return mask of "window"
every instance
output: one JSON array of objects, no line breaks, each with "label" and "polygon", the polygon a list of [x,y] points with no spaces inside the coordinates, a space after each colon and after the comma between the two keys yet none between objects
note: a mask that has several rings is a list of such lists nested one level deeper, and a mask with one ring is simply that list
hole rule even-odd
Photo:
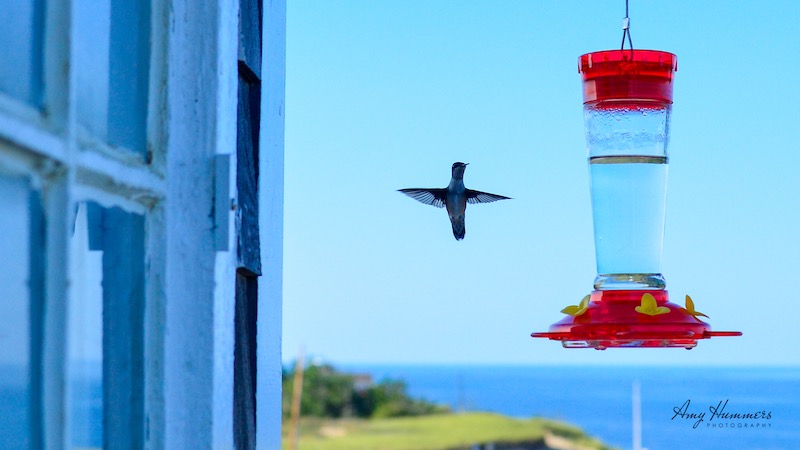
[{"label": "window", "polygon": [[[277,447],[280,440],[280,336],[283,119],[271,122],[268,159],[261,156],[261,0],[215,0],[210,3],[191,0],[0,0],[0,48],[13,50],[0,52],[0,425],[0,448],[254,448],[256,429],[265,447]],[[270,3],[274,25],[275,82],[270,89],[274,116],[282,115],[285,5],[281,0]],[[267,168],[270,199],[260,205],[265,188],[259,177]],[[266,216],[270,251],[259,248]],[[240,40],[238,6],[242,8],[242,36]],[[237,58],[237,42],[247,42]]]},{"label": "window", "polygon": [[2,12],[0,67],[0,261],[0,422],[0,448],[88,447],[145,448],[145,365],[151,351],[145,347],[146,276],[145,251],[148,237],[144,231],[165,194],[159,161],[150,164],[147,149],[161,150],[164,141],[146,141],[157,134],[147,131],[148,118],[164,98],[159,92],[150,100],[151,45],[163,45],[163,33],[154,41],[149,25],[152,13],[149,2],[114,0],[57,2],[0,0]]}]

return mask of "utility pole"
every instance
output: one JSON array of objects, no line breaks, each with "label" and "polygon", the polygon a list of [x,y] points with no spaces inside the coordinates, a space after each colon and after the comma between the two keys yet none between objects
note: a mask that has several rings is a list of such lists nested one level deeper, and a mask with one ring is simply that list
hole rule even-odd
[{"label": "utility pole", "polygon": [[641,397],[640,384],[639,380],[634,380],[632,388],[632,407],[633,411],[632,418],[632,435],[632,450],[642,450],[642,435],[641,412]]},{"label": "utility pole", "polygon": [[299,350],[295,366],[292,397],[289,436],[289,450],[297,450],[299,443],[299,422],[302,393],[304,364],[304,348],[301,346]]}]

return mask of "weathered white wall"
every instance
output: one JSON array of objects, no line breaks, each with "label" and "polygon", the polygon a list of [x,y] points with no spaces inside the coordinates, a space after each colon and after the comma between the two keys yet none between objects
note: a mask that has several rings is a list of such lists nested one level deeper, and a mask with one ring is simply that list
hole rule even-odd
[{"label": "weathered white wall", "polygon": [[[167,184],[163,226],[167,233],[165,286],[164,389],[163,448],[224,449],[233,446],[233,365],[236,250],[232,212],[228,216],[228,251],[214,252],[214,224],[210,212],[214,199],[213,154],[230,154],[231,160],[228,187],[235,197],[238,20],[236,0],[220,0],[216,8],[187,0],[174,3],[170,13],[169,60],[167,112]],[[285,1],[265,1],[264,14],[260,178],[260,213],[263,276],[259,278],[257,422],[258,448],[280,449],[281,403],[281,333],[283,209],[283,149],[285,70]]]},{"label": "weathered white wall", "polygon": [[258,351],[257,384],[257,446],[261,449],[280,449],[281,427],[281,354],[283,251],[284,149],[285,75],[286,43],[286,0],[264,0],[262,86],[260,181],[260,200],[261,256],[263,275],[259,280],[258,324],[257,347]]},{"label": "weathered white wall", "polygon": [[[167,189],[164,204],[164,229],[166,234],[164,291],[165,299],[164,369],[163,388],[164,402],[163,449],[211,449],[216,428],[215,420],[222,420],[215,404],[215,382],[229,384],[215,374],[216,342],[221,333],[216,329],[215,268],[212,211],[213,197],[212,160],[219,142],[217,121],[221,99],[220,40],[225,36],[220,34],[221,8],[217,2],[198,2],[190,0],[178,0],[171,3],[167,57],[170,61],[167,75],[166,166]],[[234,140],[229,142],[230,148],[236,148]]]},{"label": "weathered white wall", "polygon": [[[214,422],[211,445],[213,449],[233,449],[233,433],[234,352],[235,336],[234,320],[236,288],[235,284],[237,260],[234,214],[229,208],[230,200],[222,202],[228,206],[227,212],[228,226],[223,229],[227,232],[227,251],[216,252],[215,288],[214,297],[214,327],[213,412]],[[216,131],[214,150],[216,154],[230,155],[229,173],[227,179],[218,181],[228,183],[227,193],[234,198],[236,194],[236,173],[237,119],[238,87],[238,0],[220,0],[218,23],[220,28],[217,45],[218,55],[216,65],[218,75],[218,95],[215,127]]]}]

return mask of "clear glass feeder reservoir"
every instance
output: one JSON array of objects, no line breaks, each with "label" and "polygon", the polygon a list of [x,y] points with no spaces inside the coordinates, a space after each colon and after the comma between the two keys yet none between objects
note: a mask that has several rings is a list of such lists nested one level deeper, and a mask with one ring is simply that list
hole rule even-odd
[{"label": "clear glass feeder reservoir", "polygon": [[669,137],[674,73],[677,69],[677,57],[671,53],[649,50],[612,50],[584,54],[579,59],[579,71],[583,82],[584,116],[590,175],[597,272],[593,292],[577,305],[569,306],[562,311],[568,316],[551,326],[549,332],[531,335],[560,341],[568,348],[649,347],[673,347],[694,348],[698,340],[715,336],[737,336],[740,332],[712,332],[709,325],[697,318],[705,315],[697,312],[691,299],[686,296],[686,308],[670,303],[661,269],[665,219]]}]

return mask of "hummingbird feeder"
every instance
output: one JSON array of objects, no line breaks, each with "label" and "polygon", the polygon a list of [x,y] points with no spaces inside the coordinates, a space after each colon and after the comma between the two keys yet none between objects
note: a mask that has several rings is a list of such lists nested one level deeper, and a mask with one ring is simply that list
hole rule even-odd
[{"label": "hummingbird feeder", "polygon": [[661,269],[662,249],[664,231],[670,114],[673,101],[673,77],[678,68],[675,54],[652,50],[635,50],[631,48],[587,53],[579,57],[578,69],[583,81],[584,116],[589,161],[597,272],[593,291],[577,304],[563,308],[564,318],[550,326],[549,331],[532,333],[532,337],[540,337],[560,341],[565,348],[656,347],[680,347],[691,349],[697,345],[698,340],[721,336],[739,336],[742,332],[712,331],[710,325],[698,318],[706,315],[697,311],[691,298],[687,294],[684,308],[670,301]]}]

